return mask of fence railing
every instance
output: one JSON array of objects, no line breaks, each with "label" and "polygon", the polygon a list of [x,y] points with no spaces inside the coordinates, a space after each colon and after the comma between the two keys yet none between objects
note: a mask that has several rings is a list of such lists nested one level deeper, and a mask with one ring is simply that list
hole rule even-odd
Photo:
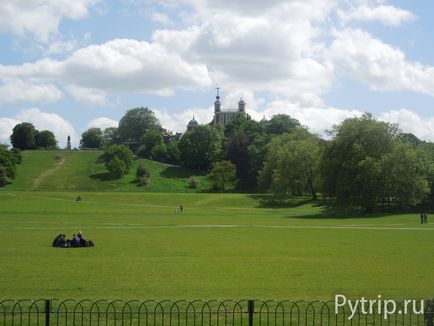
[{"label": "fence railing", "polygon": [[412,310],[404,312],[404,302],[396,301],[397,307],[395,312],[388,315],[386,320],[383,312],[374,311],[367,314],[361,309],[351,312],[349,308],[340,307],[336,312],[335,301],[300,301],[248,300],[234,301],[230,300],[190,301],[151,300],[145,301],[134,300],[130,301],[78,300],[44,300],[0,300],[0,326],[6,326],[25,325],[29,326],[38,325],[44,326],[57,325],[66,326],[111,325],[134,326],[138,325],[161,326],[254,326],[307,326],[316,325],[321,326],[360,325],[433,326],[433,315],[431,310],[418,313]]}]

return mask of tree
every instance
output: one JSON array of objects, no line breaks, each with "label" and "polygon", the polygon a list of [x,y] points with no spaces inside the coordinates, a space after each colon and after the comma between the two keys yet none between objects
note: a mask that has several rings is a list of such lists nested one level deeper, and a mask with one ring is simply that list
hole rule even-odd
[{"label": "tree", "polygon": [[237,173],[238,177],[244,177],[248,174],[249,170],[249,158],[248,147],[250,143],[248,138],[246,134],[243,129],[233,129],[226,143],[226,158],[230,160],[235,165],[237,169]]},{"label": "tree", "polygon": [[192,168],[207,169],[212,163],[217,161],[221,158],[222,152],[222,132],[216,128],[204,125],[200,125],[189,131],[184,134],[179,144],[180,155],[182,164]]},{"label": "tree", "polygon": [[35,147],[38,148],[48,149],[52,149],[57,147],[57,141],[54,135],[51,131],[45,130],[36,133],[35,138]]},{"label": "tree", "polygon": [[105,150],[103,156],[102,154],[103,161],[107,164],[114,158],[116,157],[121,160],[124,164],[124,173],[127,173],[132,164],[133,160],[133,154],[127,147],[123,145],[119,145],[115,144],[110,146]]},{"label": "tree", "polygon": [[236,130],[242,129],[243,127],[247,122],[247,121],[251,120],[250,116],[247,115],[243,113],[236,113],[226,125],[225,124],[224,130],[224,134],[226,137],[230,136],[233,131]]},{"label": "tree", "polygon": [[267,125],[267,132],[270,134],[279,135],[285,133],[289,133],[296,129],[301,127],[301,125],[299,121],[295,119],[290,117],[289,115],[282,114],[278,114],[273,116],[270,120]]},{"label": "tree", "polygon": [[321,155],[321,141],[303,129],[300,129],[292,134],[284,134],[273,139],[270,145],[268,155],[264,167],[259,176],[260,184],[263,189],[272,191],[278,194],[291,194],[300,195],[309,193],[315,201],[317,198],[317,192],[319,187],[320,173],[319,166]]},{"label": "tree", "polygon": [[423,152],[415,150],[410,144],[397,142],[396,141],[391,152],[384,155],[379,163],[381,177],[384,181],[384,186],[382,200],[382,205],[394,203],[399,207],[405,207],[417,205],[429,194],[430,190],[428,179],[428,175],[432,170],[432,166],[433,162],[429,160],[425,157]]},{"label": "tree", "polygon": [[88,148],[97,149],[102,147],[103,138],[102,137],[103,134],[101,129],[99,128],[91,128],[81,134],[80,147],[81,148],[83,149]]},{"label": "tree", "polygon": [[35,147],[35,136],[36,130],[32,123],[24,122],[14,126],[12,134],[10,137],[11,143],[13,147],[23,150],[32,149]]},{"label": "tree", "polygon": [[107,147],[114,144],[117,144],[119,140],[118,129],[119,128],[114,127],[110,127],[105,129],[104,129],[102,133],[102,147]]},{"label": "tree", "polygon": [[153,147],[151,151],[151,155],[152,159],[160,162],[164,162],[166,160],[167,154],[167,149],[165,144],[163,143],[162,143]]},{"label": "tree", "polygon": [[115,156],[109,160],[106,164],[106,167],[107,169],[113,177],[118,178],[122,177],[126,172],[126,167],[125,163],[116,156]]},{"label": "tree", "polygon": [[208,176],[213,183],[215,188],[219,190],[225,191],[227,184],[235,180],[236,170],[236,166],[229,161],[221,161],[213,164],[213,168]]},{"label": "tree", "polygon": [[256,179],[259,173],[263,168],[266,158],[268,151],[269,145],[271,141],[271,137],[266,134],[256,136],[248,147],[249,163],[249,174]]},{"label": "tree", "polygon": [[141,145],[137,153],[140,157],[148,158],[152,155],[151,152],[153,148],[159,145],[163,144],[163,136],[160,130],[148,130],[141,138]]},{"label": "tree", "polygon": [[13,153],[7,149],[6,145],[4,145],[0,144],[0,187],[10,183],[11,180],[15,178],[16,168],[15,164],[15,160],[16,160]]},{"label": "tree", "polygon": [[166,146],[167,153],[166,154],[166,158],[168,163],[175,164],[179,164],[180,160],[180,151],[178,145],[179,142],[175,140],[170,140]]},{"label": "tree", "polygon": [[122,141],[139,141],[143,134],[151,130],[160,130],[161,128],[159,121],[154,114],[153,111],[147,108],[140,107],[127,111],[121,120],[120,120],[118,129],[119,135]]},{"label": "tree", "polygon": [[[426,194],[427,177],[426,168],[420,166],[415,150],[409,145],[403,145],[399,138],[399,131],[397,126],[384,122],[377,121],[368,113],[359,118],[347,119],[331,131],[333,138],[327,145],[321,162],[322,186],[324,194],[335,198],[338,204],[361,206],[368,212],[373,211],[379,205],[411,205],[422,200]],[[411,189],[411,196],[405,193],[404,188]],[[400,181],[401,174],[405,182]]]}]

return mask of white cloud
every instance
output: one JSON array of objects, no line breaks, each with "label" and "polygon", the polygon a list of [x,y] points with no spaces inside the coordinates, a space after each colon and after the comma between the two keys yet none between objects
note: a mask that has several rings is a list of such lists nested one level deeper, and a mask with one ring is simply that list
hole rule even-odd
[{"label": "white cloud", "polygon": [[86,88],[73,85],[70,85],[65,87],[68,92],[73,96],[75,100],[81,103],[94,105],[99,106],[105,106],[109,104],[107,97],[107,93],[106,92],[89,88]]},{"label": "white cloud", "polygon": [[0,117],[0,143],[9,144],[10,144],[10,140],[9,137],[11,136],[13,127],[19,123],[21,123],[19,121],[11,118]]},{"label": "white cloud", "polygon": [[65,147],[66,145],[68,135],[70,135],[72,140],[73,144],[78,144],[78,138],[74,128],[71,123],[67,121],[63,118],[57,114],[44,112],[37,108],[23,109],[16,117],[16,119],[22,122],[29,122],[33,124],[37,130],[49,130],[53,132],[57,140],[60,147]]},{"label": "white cloud", "polygon": [[118,127],[118,121],[105,117],[100,117],[92,120],[87,124],[87,129],[92,128],[99,128],[103,130],[107,128],[114,127]]},{"label": "white cloud", "polygon": [[[322,94],[331,86],[333,74],[333,64],[324,60],[324,46],[319,40],[321,32],[318,26],[324,22],[338,1],[317,0],[301,1],[296,0],[288,1],[201,1],[193,1],[198,11],[195,24],[183,30],[164,30],[154,32],[152,39],[170,52],[181,53],[183,57],[206,64],[210,71],[211,77],[215,84],[222,85],[227,89],[246,87],[253,91],[263,91],[287,97],[307,97],[304,95]],[[261,14],[250,15],[254,12],[261,12]]]},{"label": "white cloud", "polygon": [[421,139],[428,141],[434,141],[434,116],[422,117],[416,113],[405,109],[401,109],[397,110],[393,110],[379,114],[379,119],[385,121],[393,123],[398,124],[403,131],[408,133],[412,133]]},{"label": "white cloud", "polygon": [[384,4],[372,6],[368,4],[363,4],[357,7],[354,7],[347,11],[342,10],[338,10],[337,14],[341,20],[344,24],[350,21],[378,21],[384,25],[393,26],[399,26],[403,23],[412,21],[416,19],[416,16],[412,13],[406,10],[390,5],[384,5]]},{"label": "white cloud", "polygon": [[66,59],[62,61],[47,59],[43,59],[33,63],[28,63],[21,65],[0,65],[0,75],[10,78],[26,78],[34,80],[55,81],[66,85],[71,93],[79,99],[100,104],[103,100],[104,93],[162,92],[166,93],[178,89],[191,89],[199,87],[208,87],[211,83],[207,68],[204,64],[192,63],[187,62],[175,53],[170,53],[158,44],[126,39],[116,39],[100,45],[91,45],[76,51]]},{"label": "white cloud", "polygon": [[47,42],[51,36],[57,33],[60,21],[65,18],[76,20],[86,17],[91,7],[102,0],[75,0],[73,1],[65,0],[3,0],[0,3],[0,32],[11,33],[21,36],[28,34],[35,35],[40,42]]},{"label": "white cloud", "polygon": [[346,29],[335,33],[335,39],[331,46],[330,55],[332,60],[340,65],[343,71],[350,78],[363,82],[373,90],[386,91],[390,91],[409,90],[434,96],[434,67],[430,66],[426,66],[417,62],[409,62],[402,51],[374,38],[368,33],[362,30]]},{"label": "white cloud", "polygon": [[52,84],[48,84],[34,83],[28,82],[18,79],[14,79],[12,80],[7,80],[3,81],[3,84],[0,84],[0,103],[4,102],[27,101],[38,103],[48,103],[55,102],[61,99],[62,93],[57,87]]},{"label": "white cloud", "polygon": [[281,113],[290,115],[292,117],[300,121],[301,124],[309,128],[310,131],[317,134],[323,135],[326,130],[330,130],[333,126],[338,124],[345,120],[345,119],[360,116],[364,113],[355,109],[352,110],[329,107],[317,107],[303,106],[302,103],[283,100],[276,100],[278,101],[273,101],[263,110],[258,110],[254,112],[249,112],[255,120],[260,120],[264,115],[268,120],[274,115]]},{"label": "white cloud", "polygon": [[159,12],[153,12],[151,15],[151,20],[162,25],[167,26],[173,26],[174,24],[174,23],[170,18],[169,16],[163,13]]},{"label": "white cloud", "polygon": [[12,133],[12,130],[14,126],[22,122],[30,122],[39,130],[49,130],[53,132],[57,140],[60,147],[66,147],[67,136],[70,135],[74,145],[77,146],[79,141],[73,125],[60,116],[54,113],[48,113],[36,108],[32,108],[30,109],[22,109],[14,118],[0,117],[0,142],[10,144],[9,138]]},{"label": "white cloud", "polygon": [[166,110],[162,109],[153,109],[156,116],[160,121],[163,127],[171,131],[176,132],[185,132],[188,123],[193,117],[201,124],[207,124],[211,122],[213,118],[213,108],[210,107],[206,109],[200,108],[191,108],[183,111],[179,113],[171,113]]}]

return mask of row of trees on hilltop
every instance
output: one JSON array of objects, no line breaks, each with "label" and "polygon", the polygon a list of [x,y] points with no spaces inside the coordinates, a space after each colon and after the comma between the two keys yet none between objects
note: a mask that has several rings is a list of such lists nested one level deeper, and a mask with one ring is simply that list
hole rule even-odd
[{"label": "row of trees on hilltop", "polygon": [[36,149],[52,149],[57,148],[57,141],[53,133],[48,130],[44,130],[40,131],[35,128],[33,124],[26,122],[18,124],[13,128],[12,135],[10,136],[10,140],[13,147],[21,150]]},{"label": "row of trees on hilltop", "polygon": [[[320,196],[331,198],[339,205],[362,207],[368,211],[384,208],[404,208],[434,201],[434,144],[422,141],[413,135],[402,133],[397,125],[379,121],[369,114],[346,120],[329,131],[326,139],[311,133],[296,120],[285,114],[274,115],[269,121],[258,122],[243,114],[238,114],[225,126],[199,125],[182,135],[180,139],[164,134],[160,122],[149,108],[138,108],[127,111],[117,128],[100,129],[92,128],[84,132],[80,143],[82,148],[106,148],[103,158],[107,168],[113,176],[120,177],[128,172],[132,164],[133,154],[137,156],[208,172],[216,188],[223,190],[236,177],[238,190],[267,192],[283,195],[310,195],[314,201]],[[31,123],[21,123],[14,127],[10,140],[15,149],[56,148],[57,142],[51,131],[37,131]],[[16,153],[1,146],[0,182],[9,182],[15,175],[14,165],[17,160]]]},{"label": "row of trees on hilltop", "polygon": [[245,115],[238,114],[224,127],[220,126],[200,125],[185,133],[180,140],[168,139],[162,133],[161,125],[151,110],[144,108],[129,110],[121,120],[118,128],[112,128],[104,130],[88,130],[83,136],[90,132],[98,134],[98,147],[108,146],[118,143],[127,143],[137,156],[180,165],[199,170],[212,171],[211,175],[217,188],[225,188],[224,181],[231,180],[232,166],[240,188],[285,195],[309,195],[315,200],[320,195],[334,199],[340,205],[362,207],[369,212],[381,208],[403,208],[416,205],[431,198],[434,185],[434,145],[417,139],[414,135],[402,133],[396,125],[376,120],[372,115],[366,114],[361,117],[348,119],[333,128],[325,139],[311,133],[296,120],[287,115],[281,114],[275,115],[267,122],[258,122]]}]

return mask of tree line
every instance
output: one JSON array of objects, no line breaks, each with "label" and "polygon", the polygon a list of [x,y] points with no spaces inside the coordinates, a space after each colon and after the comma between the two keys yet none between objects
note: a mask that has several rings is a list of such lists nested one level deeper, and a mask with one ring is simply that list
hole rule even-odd
[{"label": "tree line", "polygon": [[217,189],[223,190],[236,177],[238,190],[268,192],[280,195],[310,195],[314,201],[319,197],[332,199],[337,205],[363,208],[367,211],[390,209],[402,209],[432,202],[434,181],[434,144],[419,140],[415,135],[403,133],[397,125],[376,120],[372,115],[367,113],[360,117],[350,118],[335,126],[323,137],[312,133],[297,120],[285,114],[277,114],[268,121],[257,122],[246,115],[238,114],[225,126],[200,125],[183,134],[179,140],[164,136],[160,123],[151,110],[144,108],[137,108],[127,112],[120,122],[119,127],[102,130],[93,128],[84,133],[81,142],[83,147],[89,147],[90,143],[87,139],[97,139],[96,147],[105,147],[115,144],[127,144],[137,156],[209,172]]},{"label": "tree line", "polygon": [[[217,190],[225,190],[228,184],[235,185],[239,191],[261,192],[289,196],[309,195],[315,201],[318,197],[332,199],[337,205],[363,208],[368,211],[391,209],[404,209],[418,205],[427,205],[434,201],[434,144],[419,140],[415,135],[403,133],[397,125],[376,120],[372,115],[367,113],[360,117],[350,118],[335,126],[322,137],[312,133],[297,120],[285,114],[277,114],[268,121],[258,122],[243,114],[236,114],[226,126],[199,125],[184,133],[180,139],[164,133],[161,125],[152,110],[145,108],[136,108],[126,112],[120,121],[118,127],[105,129],[91,128],[83,133],[80,142],[80,148],[105,148],[103,159],[109,172],[116,178],[129,172],[134,156],[187,167],[208,172]],[[11,142],[14,148],[28,149],[37,147],[44,148],[38,140],[42,132],[34,130],[32,137],[29,125],[20,124],[14,128]],[[137,178],[145,185],[149,173],[137,170]],[[14,174],[9,172],[9,179]]]}]

